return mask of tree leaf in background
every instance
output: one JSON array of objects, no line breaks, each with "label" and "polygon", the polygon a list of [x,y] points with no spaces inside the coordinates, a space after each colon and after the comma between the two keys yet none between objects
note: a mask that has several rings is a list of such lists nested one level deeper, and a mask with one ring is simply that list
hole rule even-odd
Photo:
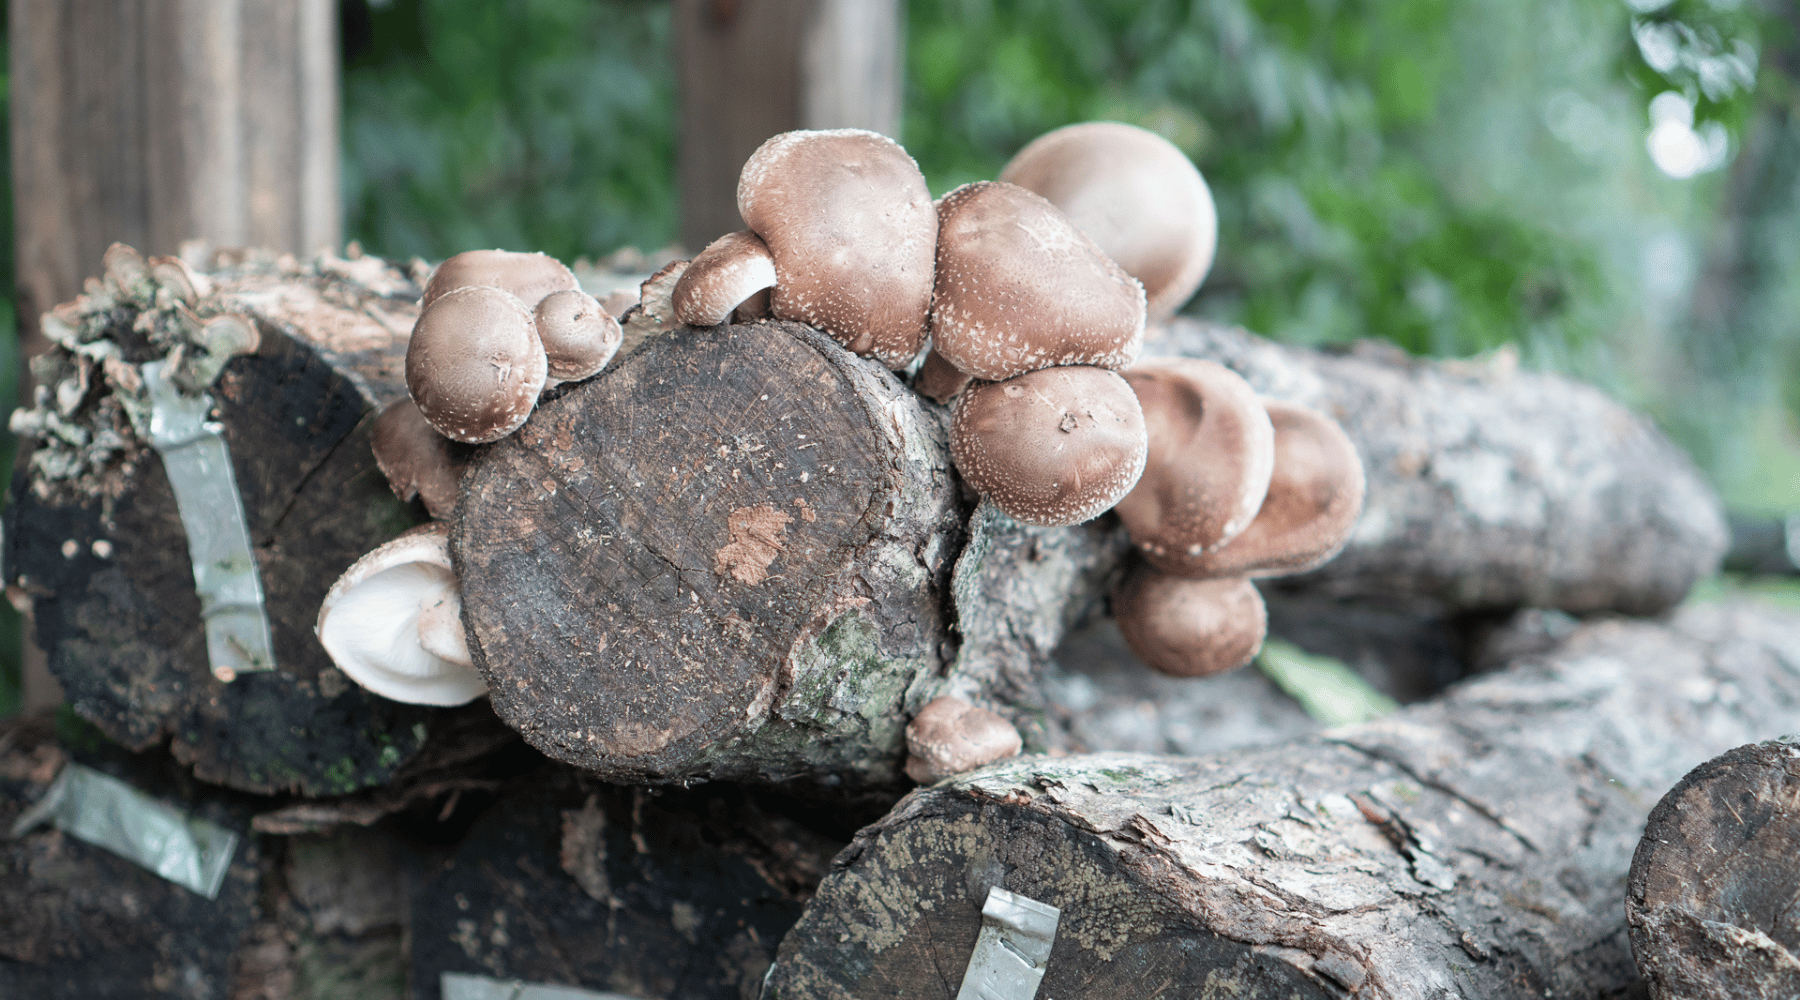
[{"label": "tree leaf in background", "polygon": [[1297,701],[1312,718],[1329,727],[1359,723],[1383,716],[1398,709],[1396,702],[1370,685],[1367,681],[1336,659],[1309,654],[1288,642],[1271,639],[1265,641],[1256,661],[1263,673]]}]

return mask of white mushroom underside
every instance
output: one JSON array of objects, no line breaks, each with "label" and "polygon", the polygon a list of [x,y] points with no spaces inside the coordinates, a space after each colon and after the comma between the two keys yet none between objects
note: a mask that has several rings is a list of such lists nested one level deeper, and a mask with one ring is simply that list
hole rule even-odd
[{"label": "white mushroom underside", "polygon": [[375,574],[358,584],[354,614],[340,606],[325,616],[319,627],[319,639],[340,669],[358,683],[377,694],[401,702],[446,706],[464,704],[486,693],[486,682],[470,664],[460,624],[460,603],[455,576],[446,568],[414,561]]}]

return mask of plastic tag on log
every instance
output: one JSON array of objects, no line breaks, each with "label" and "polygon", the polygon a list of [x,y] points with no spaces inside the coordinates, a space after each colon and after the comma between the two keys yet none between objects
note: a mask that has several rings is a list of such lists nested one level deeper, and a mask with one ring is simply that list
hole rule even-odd
[{"label": "plastic tag on log", "polygon": [[46,822],[79,839],[112,852],[209,899],[216,898],[237,846],[238,834],[209,821],[195,818],[117,779],[77,764],[67,764],[41,800],[19,817],[8,834],[15,839]]},{"label": "plastic tag on log", "polygon": [[448,972],[440,973],[440,990],[443,1000],[636,1000],[618,993],[597,991],[572,986],[528,984],[517,980],[498,980],[482,976]]},{"label": "plastic tag on log", "polygon": [[956,1000],[1032,1000],[1040,987],[1061,915],[1057,908],[994,886],[990,891],[983,908],[983,923]]},{"label": "plastic tag on log", "polygon": [[260,576],[247,525],[247,519],[220,424],[206,419],[214,404],[210,396],[183,394],[165,369],[168,362],[158,361],[143,364],[142,373],[152,406],[149,433],[151,443],[162,459],[185,531],[205,628],[210,666],[214,675],[227,683],[243,672],[274,669],[275,663]]}]

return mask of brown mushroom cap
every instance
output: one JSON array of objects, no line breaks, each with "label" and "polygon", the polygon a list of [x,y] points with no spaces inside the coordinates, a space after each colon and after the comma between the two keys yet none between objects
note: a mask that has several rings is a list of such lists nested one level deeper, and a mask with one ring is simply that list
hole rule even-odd
[{"label": "brown mushroom cap", "polygon": [[466,251],[448,258],[435,269],[421,297],[421,309],[429,308],[436,299],[458,288],[484,286],[502,289],[514,295],[530,310],[544,297],[554,291],[580,288],[577,278],[569,268],[554,258],[540,252],[526,253],[495,249]]},{"label": "brown mushroom cap", "polygon": [[1226,543],[1248,527],[1263,504],[1274,465],[1274,430],[1262,402],[1244,379],[1215,361],[1175,358],[1140,365],[1124,374],[1142,404],[1150,443],[1144,476],[1116,508],[1137,547],[1162,571],[1188,576],[1191,561]]},{"label": "brown mushroom cap", "polygon": [[1046,526],[1077,524],[1100,515],[1130,490],[1144,468],[1147,440],[1142,412],[1129,385],[1117,373],[1089,366],[1069,366],[1032,371],[1003,382],[980,384],[964,391],[955,405],[950,445],[955,466],[967,482],[1017,521]]},{"label": "brown mushroom cap", "polygon": [[1011,184],[979,182],[953,190],[940,201],[936,286],[930,320],[932,343],[955,368],[981,379],[1001,380],[1036,369],[1060,365],[1089,365],[1119,369],[1133,362],[1142,346],[1146,317],[1144,289],[1043,197]]},{"label": "brown mushroom cap", "polygon": [[744,164],[737,191],[738,208],[746,226],[766,241],[778,278],[770,305],[777,318],[805,322],[826,332],[856,354],[873,357],[890,368],[904,367],[920,350],[930,303],[938,222],[927,186],[915,162],[897,143],[872,131],[844,130],[786,132],[767,140]]},{"label": "brown mushroom cap", "polygon": [[467,463],[466,449],[445,437],[429,424],[411,398],[400,398],[384,407],[371,429],[369,442],[378,467],[386,477],[395,495],[404,502],[419,496],[432,518],[446,521],[451,515],[457,499],[459,482]]},{"label": "brown mushroom cap", "polygon": [[1347,543],[1361,511],[1365,493],[1364,471],[1355,444],[1334,420],[1313,409],[1285,401],[1263,399],[1274,430],[1275,461],[1267,496],[1252,523],[1228,544],[1183,563],[1183,572],[1195,576],[1276,576],[1308,571],[1332,559]]},{"label": "brown mushroom cap", "polygon": [[929,784],[1018,754],[1023,746],[1017,728],[999,715],[951,695],[931,701],[908,725],[905,734],[908,751],[905,769],[908,776],[921,784]]},{"label": "brown mushroom cap", "polygon": [[1139,563],[1116,587],[1112,597],[1113,614],[1126,644],[1144,663],[1167,675],[1194,678],[1234,669],[1251,661],[1259,651],[1266,634],[1266,608],[1255,586],[1245,578],[1199,580],[1169,575]]},{"label": "brown mushroom cap", "polygon": [[534,309],[534,326],[546,353],[547,385],[583,379],[598,373],[616,353],[622,340],[622,330],[619,324],[593,297],[578,289],[564,289],[545,295]]},{"label": "brown mushroom cap", "polygon": [[1167,319],[1189,299],[1202,282],[1216,253],[1218,224],[1215,206],[1206,181],[1185,154],[1165,139],[1147,130],[1118,122],[1088,122],[1067,126],[1042,135],[1015,155],[998,178],[1034,191],[1054,204],[1124,270],[1144,283],[1150,321]]},{"label": "brown mushroom cap", "polygon": [[516,430],[529,416],[547,376],[547,360],[531,312],[513,294],[489,286],[471,286],[444,293],[420,314],[407,351],[406,374],[409,392],[427,421],[445,436],[468,444],[495,440]]},{"label": "brown mushroom cap", "polygon": [[924,361],[914,376],[912,386],[915,392],[940,403],[947,403],[970,385],[973,378],[957,369],[934,348],[927,351]]},{"label": "brown mushroom cap", "polygon": [[683,323],[694,326],[712,326],[724,322],[736,308],[777,283],[774,259],[764,241],[753,232],[747,230],[728,234],[714,241],[692,260],[677,282],[672,295],[673,314]]}]

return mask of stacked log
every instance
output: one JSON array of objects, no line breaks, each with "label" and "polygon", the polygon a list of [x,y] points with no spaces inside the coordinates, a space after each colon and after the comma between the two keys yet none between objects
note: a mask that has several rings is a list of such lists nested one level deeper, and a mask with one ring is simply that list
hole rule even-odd
[{"label": "stacked log", "polygon": [[1790,666],[1800,620],[1751,606],[1684,607],[1669,622],[1605,621],[1584,626],[1552,653],[1517,663],[1389,718],[1272,746],[1194,758],[1118,754],[1018,758],[913,793],[841,854],[781,952],[768,989],[782,998],[953,997],[979,930],[983,901],[995,886],[1061,908],[1061,921],[1040,996],[1139,997],[1177,988],[1238,996],[1515,997],[1623,995],[1635,980],[1624,920],[1627,869],[1650,803],[1699,758],[1747,740],[1791,730],[1800,719],[1800,679]]}]

